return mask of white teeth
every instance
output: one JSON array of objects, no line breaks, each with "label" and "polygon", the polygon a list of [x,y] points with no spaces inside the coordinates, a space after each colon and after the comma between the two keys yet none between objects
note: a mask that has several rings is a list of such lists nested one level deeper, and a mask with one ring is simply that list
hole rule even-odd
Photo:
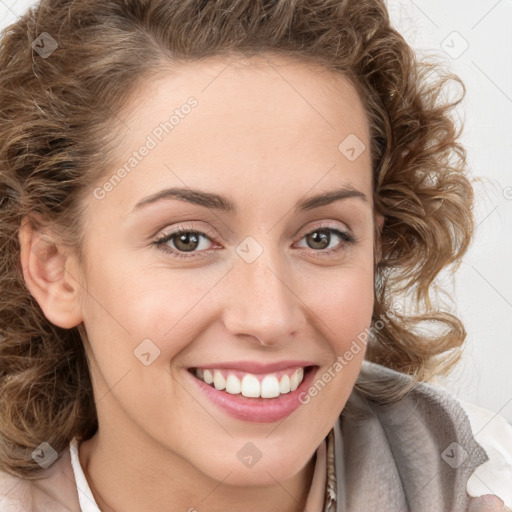
[{"label": "white teeth", "polygon": [[226,392],[230,393],[231,394],[239,394],[241,391],[241,384],[239,379],[235,376],[231,374],[227,376],[226,385]]},{"label": "white teeth", "polygon": [[274,376],[268,375],[261,381],[261,397],[266,398],[271,398],[276,397],[280,395],[280,387],[278,379]]},{"label": "white teeth", "polygon": [[292,374],[290,386],[291,386],[291,391],[294,391],[299,385],[303,378],[303,370],[301,367]]},{"label": "white teeth", "polygon": [[256,398],[260,397],[265,398],[274,398],[292,391],[296,390],[302,381],[304,374],[304,368],[297,368],[290,377],[286,374],[279,380],[275,374],[266,375],[261,382],[254,374],[246,373],[241,381],[236,375],[230,373],[226,379],[220,370],[216,369],[208,370],[209,369],[202,370],[198,368],[195,372],[196,376],[208,384],[212,384],[218,390],[224,390],[228,393],[233,394],[240,394],[246,397]]},{"label": "white teeth", "polygon": [[203,380],[208,384],[212,384],[213,382],[213,376],[210,370],[205,369],[203,373]]},{"label": "white teeth", "polygon": [[226,382],[224,377],[220,371],[218,370],[214,370],[213,380],[214,386],[217,390],[221,390],[225,389],[226,385]]},{"label": "white teeth", "polygon": [[285,394],[290,392],[291,390],[290,383],[290,379],[288,375],[284,375],[281,379],[279,387],[279,390],[281,394]]},{"label": "white teeth", "polygon": [[260,392],[261,390],[259,380],[254,375],[250,374],[246,374],[243,378],[241,384],[241,393],[243,396],[256,398],[260,396]]}]

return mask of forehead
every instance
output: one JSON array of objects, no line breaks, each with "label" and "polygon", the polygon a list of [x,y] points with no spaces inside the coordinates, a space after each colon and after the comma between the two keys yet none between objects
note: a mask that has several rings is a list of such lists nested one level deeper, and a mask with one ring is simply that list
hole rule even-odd
[{"label": "forehead", "polygon": [[[155,192],[164,186],[187,186],[215,191],[230,189],[235,183],[238,191],[248,194],[257,191],[265,194],[269,187],[299,196],[316,187],[323,190],[342,184],[349,184],[368,193],[371,187],[369,134],[365,112],[356,90],[346,77],[315,64],[294,58],[285,58],[272,55],[247,58],[217,57],[160,70],[156,76],[139,86],[121,116],[127,127],[117,149],[119,165],[126,163],[134,151],[152,141],[151,148],[112,194],[124,189],[122,201],[128,210],[140,199],[141,192]],[[185,107],[192,97],[195,102],[194,108]]]},{"label": "forehead", "polygon": [[237,55],[220,55],[198,60],[193,60],[177,63],[161,63],[160,67],[152,73],[151,79],[140,82],[137,89],[126,104],[125,115],[136,117],[161,100],[166,107],[166,102],[173,97],[177,99],[180,92],[193,91],[202,97],[204,101],[211,99],[220,100],[227,99],[236,104],[243,103],[249,100],[258,100],[266,102],[278,100],[290,106],[296,105],[300,111],[300,103],[305,103],[322,118],[326,113],[318,110],[328,105],[333,108],[340,108],[344,103],[348,111],[357,110],[359,115],[364,115],[362,104],[354,86],[345,74],[328,68],[313,59],[296,56],[277,55],[270,52],[248,57]]}]

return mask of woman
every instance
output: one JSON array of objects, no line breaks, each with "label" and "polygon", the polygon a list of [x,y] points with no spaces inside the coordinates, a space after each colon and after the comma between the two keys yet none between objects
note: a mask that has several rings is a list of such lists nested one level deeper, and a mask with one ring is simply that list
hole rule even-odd
[{"label": "woman", "polygon": [[[454,104],[438,104],[438,95],[451,75],[427,82],[429,65],[419,63],[402,37],[391,27],[385,5],[380,0],[307,2],[301,1],[44,0],[5,31],[1,53],[1,145],[2,299],[0,467],[4,473],[2,510],[81,510],[85,512],[260,510],[274,511],[451,510],[501,510],[510,498],[506,485],[485,493],[474,493],[477,470],[501,467],[509,454],[501,450],[490,459],[461,403],[427,382],[435,375],[446,373],[459,359],[466,333],[459,319],[431,304],[433,281],[441,269],[460,261],[472,237],[472,189],[465,170],[465,155],[449,113]],[[502,433],[512,439],[512,427],[497,417]],[[400,296],[412,286],[413,297]]]}]

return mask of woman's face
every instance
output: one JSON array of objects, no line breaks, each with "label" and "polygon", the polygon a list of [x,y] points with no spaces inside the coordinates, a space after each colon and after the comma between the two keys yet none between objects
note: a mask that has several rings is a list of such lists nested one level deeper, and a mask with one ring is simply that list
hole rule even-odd
[{"label": "woman's face", "polygon": [[[290,478],[306,465],[345,405],[364,359],[364,346],[340,367],[336,365],[371,321],[374,291],[374,229],[369,134],[363,109],[355,90],[343,77],[319,71],[309,64],[273,58],[243,62],[217,58],[187,66],[149,82],[121,118],[126,126],[118,152],[118,166],[99,183],[87,199],[85,241],[87,266],[75,272],[83,286],[80,307],[90,346],[86,346],[90,361],[101,434],[112,446],[130,448],[130,454],[157,465],[176,456],[209,477],[236,485],[261,485]],[[266,374],[292,377],[294,367],[313,366],[297,389],[273,398],[240,398],[235,389],[241,383],[247,395],[257,391]],[[229,376],[229,392],[211,387],[194,376],[190,368],[222,369],[216,383]],[[332,191],[346,191],[333,200],[309,200]],[[242,371],[242,363],[279,366],[273,371],[255,366]],[[263,386],[272,395],[277,381],[269,376]],[[308,389],[328,374],[318,392],[308,395]],[[164,194],[167,189],[181,189],[184,196]],[[286,378],[277,382],[286,392]]]}]

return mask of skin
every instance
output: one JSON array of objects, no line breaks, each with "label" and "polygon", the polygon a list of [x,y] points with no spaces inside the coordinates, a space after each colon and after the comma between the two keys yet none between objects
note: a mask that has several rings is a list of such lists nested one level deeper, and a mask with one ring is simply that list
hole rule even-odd
[{"label": "skin", "polygon": [[[27,223],[20,231],[21,259],[26,282],[50,322],[69,329],[83,322],[99,422],[97,434],[80,445],[80,461],[102,511],[274,511],[302,511],[312,480],[316,450],[342,411],[359,373],[365,351],[361,350],[314,398],[283,420],[269,424],[233,419],[209,401],[199,389],[188,385],[187,368],[215,362],[241,360],[268,362],[285,359],[307,359],[316,363],[320,377],[370,324],[373,306],[375,222],[383,223],[373,208],[369,132],[364,110],[355,89],[343,76],[321,71],[302,61],[274,57],[245,60],[218,58],[184,66],[177,73],[163,72],[143,88],[121,117],[128,127],[118,149],[121,167],[157,125],[193,95],[199,105],[100,201],[91,194],[86,202],[85,245],[86,265],[80,268],[73,253],[46,234],[33,231]],[[130,214],[137,201],[170,186],[184,186],[229,196],[240,210],[234,215],[174,199],[160,201]],[[196,256],[178,259],[151,244],[152,240],[184,225],[207,234],[194,249]],[[347,185],[364,193],[367,200],[352,196],[298,215],[292,212],[297,200]],[[352,162],[337,147],[349,134],[355,134],[368,148]],[[132,352],[148,337],[161,351],[160,355],[147,367]],[[329,230],[324,247],[307,234],[327,226],[352,233],[357,241],[351,245]],[[235,250],[250,235],[264,250],[250,265]],[[236,454],[247,442],[253,443],[263,455],[253,467],[245,467]],[[178,237],[167,242],[167,248],[180,253]]]},{"label": "skin", "polygon": [[503,501],[497,497],[493,495],[488,494],[481,497],[471,499],[468,509],[468,512],[507,512],[511,510],[505,507]]}]

